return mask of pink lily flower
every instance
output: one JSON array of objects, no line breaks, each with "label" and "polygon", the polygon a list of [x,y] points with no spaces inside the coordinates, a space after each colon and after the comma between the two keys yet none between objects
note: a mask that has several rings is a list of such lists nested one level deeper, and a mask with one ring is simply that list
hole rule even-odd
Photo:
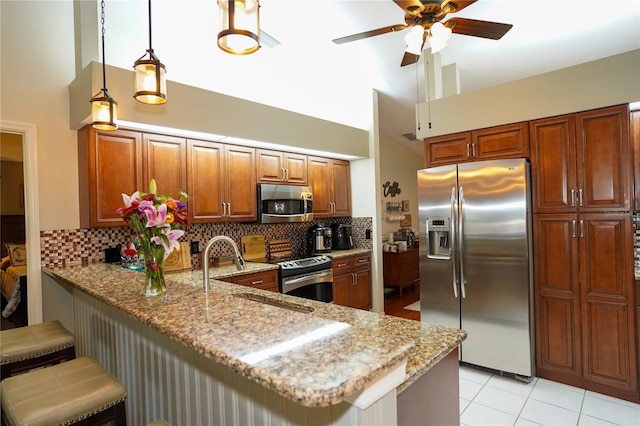
[{"label": "pink lily flower", "polygon": [[121,194],[126,208],[130,208],[132,204],[137,201],[140,201],[141,198],[138,190],[130,196],[127,195],[123,193]]},{"label": "pink lily flower", "polygon": [[166,204],[161,204],[156,210],[155,206],[151,206],[143,210],[147,220],[146,226],[147,228],[163,226],[165,225],[167,212],[167,208]]},{"label": "pink lily flower", "polygon": [[151,238],[152,242],[158,245],[162,245],[165,249],[165,260],[174,249],[180,250],[180,244],[177,240],[184,235],[184,231],[175,229],[173,230],[168,226],[162,228],[161,232],[167,237],[168,245],[165,240],[159,236],[155,236]]}]

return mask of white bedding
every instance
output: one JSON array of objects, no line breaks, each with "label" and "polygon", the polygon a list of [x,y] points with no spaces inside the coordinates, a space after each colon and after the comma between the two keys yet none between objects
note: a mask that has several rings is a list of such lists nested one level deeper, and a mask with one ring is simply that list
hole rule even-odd
[{"label": "white bedding", "polygon": [[2,313],[3,318],[8,318],[16,309],[20,301],[20,277],[27,274],[27,266],[10,266],[4,271],[0,271],[0,277],[2,294],[8,302]]}]

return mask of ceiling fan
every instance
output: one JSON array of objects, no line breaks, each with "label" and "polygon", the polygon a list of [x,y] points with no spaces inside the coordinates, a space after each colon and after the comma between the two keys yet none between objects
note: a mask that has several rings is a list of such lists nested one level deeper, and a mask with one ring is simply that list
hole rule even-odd
[{"label": "ceiling fan", "polygon": [[403,58],[401,66],[412,64],[418,61],[425,42],[429,39],[432,46],[432,52],[445,46],[448,39],[452,33],[498,40],[510,30],[513,25],[509,24],[463,18],[450,18],[446,22],[440,23],[448,14],[457,12],[473,4],[478,0],[392,0],[405,11],[405,24],[394,25],[334,39],[334,43],[341,44],[392,32],[401,31],[411,26],[412,30],[405,38],[408,46]]}]

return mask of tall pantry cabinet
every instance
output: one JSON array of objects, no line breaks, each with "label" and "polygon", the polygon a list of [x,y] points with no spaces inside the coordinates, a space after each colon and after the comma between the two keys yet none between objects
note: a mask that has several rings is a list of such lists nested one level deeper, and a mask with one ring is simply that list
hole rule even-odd
[{"label": "tall pantry cabinet", "polygon": [[634,297],[631,204],[631,154],[629,134],[629,109],[625,105],[538,120],[530,122],[531,153],[533,189],[536,341],[536,375],[542,377],[633,401],[640,402]]}]

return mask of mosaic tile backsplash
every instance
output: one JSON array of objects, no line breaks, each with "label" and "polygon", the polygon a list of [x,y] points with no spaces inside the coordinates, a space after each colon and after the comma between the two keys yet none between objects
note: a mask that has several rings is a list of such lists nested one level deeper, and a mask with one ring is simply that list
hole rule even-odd
[{"label": "mosaic tile backsplash", "polygon": [[[292,258],[307,257],[305,239],[308,228],[315,224],[351,223],[353,227],[353,238],[355,247],[372,249],[373,240],[365,238],[367,229],[372,229],[372,217],[345,217],[330,219],[318,220],[308,223],[276,224],[241,223],[193,224],[189,226],[180,242],[198,241],[201,252],[206,242],[216,235],[225,235],[231,237],[240,246],[241,236],[259,234],[265,235],[265,242],[278,239],[289,239],[291,243]],[[124,243],[132,237],[131,229],[127,227],[117,227],[113,228],[103,228],[60,230],[41,231],[41,266],[65,266],[104,262],[105,258],[104,250]],[[216,244],[212,249],[212,257],[232,255],[231,249],[225,244]],[[194,268],[200,268],[200,254],[191,254],[191,261]]]}]

